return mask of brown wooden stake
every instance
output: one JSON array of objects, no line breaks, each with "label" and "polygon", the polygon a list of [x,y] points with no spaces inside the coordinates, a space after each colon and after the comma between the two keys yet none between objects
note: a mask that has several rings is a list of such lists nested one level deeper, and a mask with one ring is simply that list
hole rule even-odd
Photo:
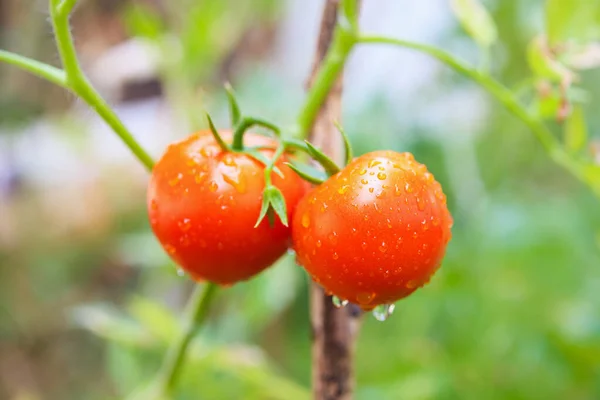
[{"label": "brown wooden stake", "polygon": [[[313,393],[315,400],[351,400],[353,396],[354,381],[353,374],[354,343],[359,329],[361,311],[353,305],[338,309],[333,306],[331,296],[327,296],[319,285],[312,283],[310,291],[310,306],[313,341],[312,351]],[[343,141],[333,122],[341,120],[341,105],[342,79],[340,78],[333,87],[322,106],[311,133],[311,141],[341,165],[344,159]],[[331,42],[337,18],[338,0],[326,0],[321,23],[318,45],[310,81],[312,83]]]}]

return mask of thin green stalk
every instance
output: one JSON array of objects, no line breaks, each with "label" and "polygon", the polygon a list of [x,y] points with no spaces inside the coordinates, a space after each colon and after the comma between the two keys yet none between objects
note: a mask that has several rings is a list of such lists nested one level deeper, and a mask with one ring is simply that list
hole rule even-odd
[{"label": "thin green stalk", "polygon": [[502,104],[509,111],[527,125],[544,148],[555,161],[575,174],[578,178],[582,179],[582,171],[579,164],[565,153],[560,144],[543,122],[528,112],[511,91],[488,75],[481,72],[467,65],[450,54],[440,49],[431,46],[393,38],[374,36],[363,36],[358,39],[359,43],[374,43],[395,45],[416,50],[429,55],[435,58],[460,73],[478,83]]},{"label": "thin green stalk", "polygon": [[425,53],[437,59],[458,72],[470,78],[482,86],[508,109],[512,113],[521,120],[529,127],[546,150],[553,154],[559,146],[559,143],[543,123],[529,113],[515,98],[511,91],[496,81],[488,75],[481,72],[469,66],[443,50],[431,46],[398,39],[374,36],[363,36],[359,38],[359,43],[374,43],[395,45],[412,49]]},{"label": "thin green stalk", "polygon": [[0,50],[0,61],[15,66],[31,73],[48,81],[66,89],[69,89],[66,75],[64,71],[52,66],[17,54],[2,50]]},{"label": "thin green stalk", "polygon": [[158,381],[158,387],[159,395],[170,395],[173,391],[182,368],[184,364],[184,359],[191,341],[199,328],[205,320],[208,314],[208,310],[218,286],[209,282],[202,286],[198,285],[194,290],[188,302],[184,324],[178,337],[171,345],[163,362],[163,366],[159,374]]},{"label": "thin green stalk", "polygon": [[313,85],[311,87],[304,104],[298,116],[297,125],[295,136],[302,139],[307,138],[324,101],[340,74],[350,53],[356,42],[356,36],[354,32],[338,24],[335,29],[333,41],[318,72]]},{"label": "thin green stalk", "polygon": [[91,84],[84,74],[79,63],[69,25],[69,13],[77,1],[66,0],[59,4],[55,1],[51,0],[50,7],[51,20],[54,30],[57,45],[66,75],[66,86],[85,101],[88,105],[94,109],[97,113],[113,130],[149,171],[153,168],[154,162],[150,156],[139,144],[107,103],[98,93]]}]

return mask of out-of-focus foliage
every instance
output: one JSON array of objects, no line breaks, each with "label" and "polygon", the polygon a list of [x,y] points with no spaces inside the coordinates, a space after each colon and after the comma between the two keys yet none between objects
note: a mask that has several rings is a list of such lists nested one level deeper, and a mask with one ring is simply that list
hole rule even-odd
[{"label": "out-of-focus foliage", "polygon": [[[486,115],[471,115],[466,109],[481,101],[480,89],[442,68],[416,96],[403,100],[401,109],[380,86],[362,94],[361,101],[346,99],[344,125],[358,154],[382,147],[413,152],[443,184],[456,222],[446,261],[430,285],[398,304],[394,315],[384,324],[367,315],[356,349],[357,399],[566,399],[583,400],[600,398],[600,207],[598,199],[551,160],[526,128],[490,99],[480,111]],[[89,152],[97,143],[85,123],[53,120],[43,126],[62,132],[49,138],[41,132],[19,144],[20,135],[0,135],[1,144],[11,149],[0,156],[0,399],[79,399],[136,398],[149,389],[167,344],[178,331],[181,309],[192,283],[181,277],[150,234],[145,212],[145,181],[136,170]],[[207,324],[194,341],[176,399],[306,399],[310,397],[310,328],[308,322],[307,277],[290,255],[257,279],[221,291]],[[128,32],[157,45],[164,63],[161,70],[168,105],[185,110],[176,118],[200,118],[204,106],[224,111],[225,96],[204,96],[199,88],[214,92],[224,74],[235,82],[243,107],[278,122],[290,121],[300,100],[301,82],[291,83],[268,66],[268,51],[256,57],[233,51],[250,29],[281,20],[283,2],[264,2],[207,0],[199,2],[169,1],[157,9],[138,1],[124,8],[121,15]],[[600,113],[600,71],[594,65],[598,24],[589,23],[598,13],[597,1],[552,0],[532,2],[498,0],[482,2],[498,28],[490,50],[492,75],[521,91],[523,101],[541,114],[568,151],[590,161],[590,180],[600,181]],[[36,144],[58,155],[54,160],[28,168],[6,161],[17,154],[28,154]],[[465,31],[455,24],[436,39],[440,47],[465,39]],[[450,114],[467,114],[471,121],[458,126],[446,122]],[[235,54],[243,60],[243,68],[229,69],[225,61]],[[567,98],[569,106],[563,123],[556,120]],[[564,92],[564,78],[578,76]],[[175,139],[180,132],[164,131],[164,136]],[[19,104],[3,93],[2,103]],[[9,131],[2,116],[0,131]],[[455,2],[469,6],[480,2]],[[73,164],[58,163],[73,158]]]}]

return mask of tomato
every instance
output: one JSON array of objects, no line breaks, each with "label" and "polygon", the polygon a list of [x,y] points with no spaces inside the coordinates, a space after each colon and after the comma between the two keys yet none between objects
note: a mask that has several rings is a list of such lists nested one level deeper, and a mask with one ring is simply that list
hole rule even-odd
[{"label": "tomato", "polygon": [[[222,151],[209,131],[202,131],[179,142],[171,145],[153,169],[147,193],[147,205],[152,230],[165,250],[176,263],[196,280],[205,280],[226,285],[248,279],[269,266],[282,256],[290,244],[290,228],[284,226],[277,217],[272,228],[266,218],[254,229],[261,208],[262,192],[265,187],[264,165],[244,153]],[[306,191],[306,184],[290,169],[282,163],[287,159],[284,154],[276,164],[284,177],[272,173],[272,184],[281,190],[287,205],[288,220],[291,220],[296,205]],[[273,139],[246,132],[244,139],[246,146],[277,146]],[[264,156],[270,159],[274,150],[260,150]],[[221,137],[228,142],[231,138],[231,132],[223,132]]]},{"label": "tomato", "polygon": [[323,286],[326,292],[359,305],[365,310],[369,310],[380,304],[390,304],[410,294],[427,282],[439,267],[451,236],[452,221],[441,186],[423,164],[418,163],[410,153],[398,153],[390,151],[377,151],[356,158],[342,170],[314,189],[298,204],[292,226],[293,244],[299,264],[303,266],[316,282]]}]

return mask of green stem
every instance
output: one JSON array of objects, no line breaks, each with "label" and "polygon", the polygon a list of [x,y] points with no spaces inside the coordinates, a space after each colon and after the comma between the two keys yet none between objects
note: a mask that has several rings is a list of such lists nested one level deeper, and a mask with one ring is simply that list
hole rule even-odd
[{"label": "green stem", "polygon": [[71,34],[68,20],[70,11],[75,4],[75,1],[67,0],[57,5],[55,1],[51,0],[50,9],[52,23],[54,30],[57,45],[66,75],[66,81],[67,87],[84,100],[88,105],[94,109],[97,113],[113,130],[149,171],[153,168],[154,162],[150,156],[139,144],[107,103],[97,92],[86,77],[81,68],[77,57],[73,39]]},{"label": "green stem", "polygon": [[0,61],[20,68],[59,86],[68,89],[67,78],[65,72],[57,68],[41,62],[6,51],[0,49]]},{"label": "green stem", "polygon": [[167,395],[171,394],[175,386],[180,373],[181,369],[184,364],[184,359],[191,342],[198,329],[205,320],[208,314],[209,307],[219,286],[210,282],[202,286],[198,285],[188,301],[184,325],[177,339],[171,345],[163,362],[163,365],[158,378],[160,395]]},{"label": "green stem", "polygon": [[432,56],[456,71],[473,80],[485,89],[510,112],[524,123],[532,132],[553,160],[569,171],[582,182],[593,186],[596,193],[600,195],[600,188],[592,183],[586,171],[590,168],[585,162],[571,157],[563,148],[560,143],[542,121],[533,115],[522,105],[511,91],[488,75],[470,67],[443,50],[430,46],[399,39],[375,36],[362,36],[357,40],[361,43],[370,43],[389,44],[413,49]]},{"label": "green stem", "polygon": [[267,121],[258,118],[250,117],[242,117],[235,129],[233,136],[232,146],[231,146],[234,151],[241,151],[244,149],[243,144],[243,137],[245,133],[250,127],[255,126],[261,126],[270,130],[277,136],[280,136],[281,132],[279,127]]},{"label": "green stem", "polygon": [[514,115],[527,125],[545,149],[555,161],[573,170],[574,164],[563,150],[558,140],[554,137],[549,129],[541,121],[531,114],[523,107],[510,90],[489,76],[467,65],[463,62],[455,58],[450,54],[440,49],[426,45],[398,39],[374,36],[363,36],[359,38],[359,43],[374,43],[395,45],[412,49],[425,53],[435,58],[460,73],[468,77],[479,84],[484,88],[510,111]]},{"label": "green stem", "polygon": [[327,96],[340,74],[350,53],[356,42],[356,36],[353,31],[338,24],[335,29],[333,40],[330,47],[311,87],[297,121],[297,125],[295,136],[302,139],[307,138],[321,107]]}]

